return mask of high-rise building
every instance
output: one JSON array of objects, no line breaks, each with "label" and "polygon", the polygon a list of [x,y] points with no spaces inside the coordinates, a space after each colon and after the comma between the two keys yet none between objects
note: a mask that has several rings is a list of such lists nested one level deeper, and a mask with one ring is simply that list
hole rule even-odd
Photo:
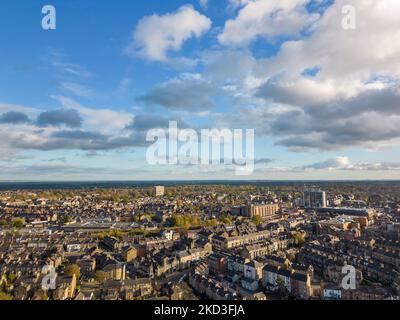
[{"label": "high-rise building", "polygon": [[155,189],[154,190],[155,196],[159,197],[164,196],[165,191],[165,187],[163,186],[157,186],[153,188]]},{"label": "high-rise building", "polygon": [[318,188],[314,187],[309,187],[311,188],[305,188],[304,192],[303,193],[303,203],[304,207],[309,208],[320,208],[320,207],[324,208],[327,206],[326,195],[325,191],[323,191]]}]

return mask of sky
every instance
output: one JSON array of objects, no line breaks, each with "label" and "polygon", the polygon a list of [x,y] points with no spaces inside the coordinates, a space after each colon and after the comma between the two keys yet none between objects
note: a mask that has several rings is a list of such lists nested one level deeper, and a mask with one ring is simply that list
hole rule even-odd
[{"label": "sky", "polygon": [[[140,1],[50,0],[45,1],[2,0],[0,15],[0,181],[159,180],[243,179],[248,180],[353,180],[400,179],[400,18],[400,2],[396,0],[153,0]],[[150,143],[145,138],[150,129],[166,129],[170,121],[177,121],[179,129],[253,129],[255,136],[253,174],[238,177],[233,165],[150,164],[146,156]],[[56,30],[42,29],[42,7],[50,4],[56,9]],[[343,27],[343,21],[350,18],[355,28]],[[349,16],[349,5],[354,15]]]}]

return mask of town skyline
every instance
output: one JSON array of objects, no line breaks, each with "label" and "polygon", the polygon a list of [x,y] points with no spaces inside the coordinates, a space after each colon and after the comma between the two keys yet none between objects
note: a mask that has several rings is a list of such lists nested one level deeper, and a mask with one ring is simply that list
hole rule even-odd
[{"label": "town skyline", "polygon": [[272,301],[309,300],[399,300],[400,286],[399,268],[400,262],[399,183],[388,182],[372,183],[330,183],[305,185],[287,182],[256,184],[209,184],[166,185],[149,183],[141,186],[123,185],[71,186],[67,189],[43,184],[36,188],[31,185],[21,188],[0,189],[0,300],[91,300],[134,301],[140,305],[140,301],[155,301],[169,312],[169,301],[191,301],[195,304],[215,300],[243,307],[244,315],[248,312],[247,300],[269,305]]}]

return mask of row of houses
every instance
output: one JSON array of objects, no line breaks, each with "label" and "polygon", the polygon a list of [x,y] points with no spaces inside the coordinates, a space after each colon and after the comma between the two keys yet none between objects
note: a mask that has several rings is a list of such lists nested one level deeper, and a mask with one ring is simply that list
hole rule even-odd
[{"label": "row of houses", "polygon": [[278,266],[266,265],[262,271],[262,282],[263,286],[269,290],[274,291],[280,290],[281,291],[286,291],[290,294],[298,298],[306,300],[312,296],[312,285],[311,287],[312,274],[308,271],[304,272],[291,268],[287,269]]}]

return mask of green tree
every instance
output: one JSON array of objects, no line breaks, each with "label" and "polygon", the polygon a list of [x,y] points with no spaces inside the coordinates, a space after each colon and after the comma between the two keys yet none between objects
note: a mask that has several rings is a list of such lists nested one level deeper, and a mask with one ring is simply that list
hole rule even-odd
[{"label": "green tree", "polygon": [[212,220],[208,220],[205,222],[205,226],[208,227],[214,227],[218,225],[218,221],[215,219],[210,219]]},{"label": "green tree", "polygon": [[71,276],[75,275],[77,279],[79,279],[81,274],[79,265],[74,264],[70,264],[72,265],[68,265],[65,269],[65,274],[69,276]]},{"label": "green tree", "polygon": [[304,245],[305,241],[305,235],[302,233],[298,232],[293,235],[294,245],[297,247],[302,247]]},{"label": "green tree", "polygon": [[227,214],[224,214],[220,216],[219,219],[222,223],[227,224],[231,224],[232,222],[232,218],[231,216]]},{"label": "green tree", "polygon": [[256,226],[258,226],[262,224],[263,222],[262,218],[260,216],[256,215],[257,216],[253,216],[252,221]]},{"label": "green tree", "polygon": [[12,300],[12,296],[4,292],[0,292],[0,301],[8,300]]},{"label": "green tree", "polygon": [[13,220],[13,227],[19,229],[23,227],[25,223],[23,219],[19,218],[17,218]]},{"label": "green tree", "polygon": [[190,215],[186,215],[176,216],[176,215],[171,218],[171,223],[172,227],[184,228],[189,229],[187,228],[197,227],[201,225],[201,221],[200,221],[199,217]]},{"label": "green tree", "polygon": [[0,222],[0,227],[4,227],[8,225],[8,224],[7,220],[3,219],[1,219]]},{"label": "green tree", "polygon": [[59,220],[60,223],[65,224],[69,223],[73,220],[72,219],[71,217],[67,215],[62,215],[64,216],[60,216],[58,220]]},{"label": "green tree", "polygon": [[17,276],[13,273],[12,273],[10,274],[9,274],[8,278],[11,283],[13,283],[15,281],[16,277]]}]

